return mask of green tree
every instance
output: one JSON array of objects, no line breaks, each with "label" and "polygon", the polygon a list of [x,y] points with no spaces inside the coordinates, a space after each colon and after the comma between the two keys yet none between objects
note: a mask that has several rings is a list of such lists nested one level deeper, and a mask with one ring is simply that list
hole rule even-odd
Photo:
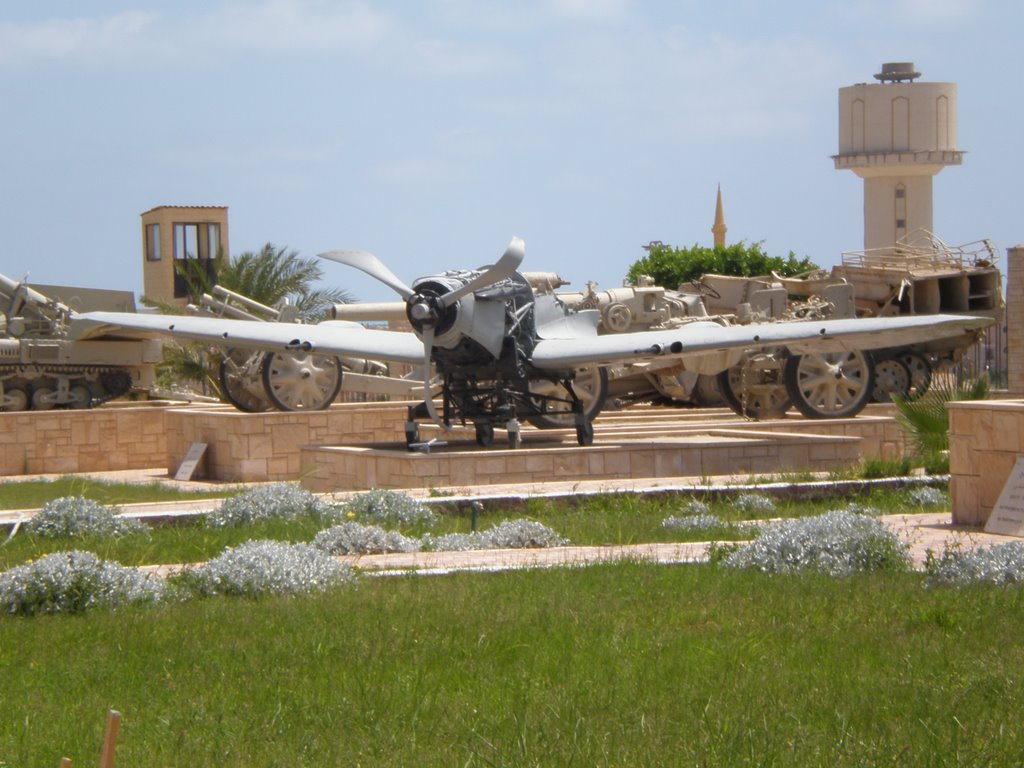
[{"label": "green tree", "polygon": [[647,255],[632,264],[628,270],[627,277],[633,283],[642,275],[650,275],[657,285],[672,290],[677,289],[681,284],[696,280],[704,274],[717,274],[746,277],[763,276],[775,272],[783,276],[792,276],[820,268],[807,257],[800,259],[791,251],[787,257],[770,256],[765,253],[761,242],[748,245],[742,242],[725,247],[704,247],[696,245],[689,248],[679,248],[663,244],[652,244]]}]

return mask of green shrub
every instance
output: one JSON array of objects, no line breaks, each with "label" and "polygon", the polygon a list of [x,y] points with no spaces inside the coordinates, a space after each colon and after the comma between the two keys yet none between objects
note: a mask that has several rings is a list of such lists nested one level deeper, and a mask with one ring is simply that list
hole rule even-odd
[{"label": "green shrub", "polygon": [[25,525],[25,531],[31,535],[46,539],[94,536],[99,537],[119,537],[132,534],[147,532],[148,528],[139,521],[121,516],[118,508],[108,508],[96,502],[80,496],[74,497],[62,497],[45,503],[41,509]]},{"label": "green shrub", "polygon": [[344,505],[343,513],[356,520],[383,526],[408,527],[420,526],[431,527],[436,523],[436,514],[429,508],[405,492],[377,489],[355,496]]},{"label": "green shrub", "polygon": [[819,268],[806,257],[798,259],[792,251],[785,257],[770,256],[763,252],[763,243],[755,243],[749,246],[742,242],[722,248],[711,248],[695,245],[689,248],[678,248],[663,244],[652,245],[646,256],[633,263],[628,270],[627,279],[635,283],[641,275],[651,276],[657,285],[675,291],[681,284],[696,280],[704,274],[717,274],[748,277],[769,275],[773,271],[785,276],[795,275]]},{"label": "green shrub", "polygon": [[315,495],[292,483],[276,483],[270,485],[257,487],[249,491],[226,499],[221,505],[206,516],[206,524],[211,527],[237,527],[270,520],[292,520],[310,517],[329,519],[335,515],[335,509]]}]

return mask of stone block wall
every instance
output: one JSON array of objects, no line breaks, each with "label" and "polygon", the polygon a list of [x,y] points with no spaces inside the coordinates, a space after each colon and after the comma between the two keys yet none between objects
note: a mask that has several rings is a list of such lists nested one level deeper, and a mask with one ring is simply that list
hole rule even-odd
[{"label": "stone block wall", "polygon": [[982,526],[987,522],[1018,456],[1024,455],[1024,401],[1018,400],[955,402],[948,404],[950,423],[950,491],[954,524]]},{"label": "stone block wall", "polygon": [[0,412],[0,475],[67,473],[143,469],[162,466],[166,455],[165,430],[165,408],[153,406],[109,407],[87,410],[55,410],[43,412]]}]

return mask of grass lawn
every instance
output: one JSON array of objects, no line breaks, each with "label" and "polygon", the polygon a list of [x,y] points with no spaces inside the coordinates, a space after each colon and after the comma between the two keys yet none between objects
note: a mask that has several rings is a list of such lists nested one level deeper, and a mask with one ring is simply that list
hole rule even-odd
[{"label": "grass lawn", "polygon": [[920,574],[878,574],[838,580],[821,577],[773,577],[706,566],[661,566],[621,563],[594,567],[425,577],[364,578],[355,586],[304,598],[211,599],[154,608],[0,621],[0,766],[53,768],[64,754],[81,766],[97,760],[107,708],[122,712],[118,766],[662,766],[695,765],[861,766],[1018,765],[1023,751],[1024,614],[1021,590],[1013,588],[924,589]]},{"label": "grass lawn", "polygon": [[20,482],[0,482],[0,510],[39,508],[48,501],[67,496],[83,496],[104,504],[113,505],[147,502],[158,502],[215,498],[237,493],[235,489],[228,491],[184,491],[154,483],[145,484],[104,482],[76,476],[66,476],[51,480],[39,480]]}]

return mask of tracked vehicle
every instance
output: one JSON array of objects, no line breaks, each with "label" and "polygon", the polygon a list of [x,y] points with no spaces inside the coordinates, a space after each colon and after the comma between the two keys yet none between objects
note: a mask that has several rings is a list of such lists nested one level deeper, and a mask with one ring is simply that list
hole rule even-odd
[{"label": "tracked vehicle", "polygon": [[0,411],[48,410],[54,408],[91,408],[135,390],[148,390],[154,382],[156,364],[161,361],[161,342],[156,339],[120,339],[74,340],[72,332],[74,312],[98,310],[135,311],[133,295],[129,292],[54,286],[32,286],[0,275]]}]

